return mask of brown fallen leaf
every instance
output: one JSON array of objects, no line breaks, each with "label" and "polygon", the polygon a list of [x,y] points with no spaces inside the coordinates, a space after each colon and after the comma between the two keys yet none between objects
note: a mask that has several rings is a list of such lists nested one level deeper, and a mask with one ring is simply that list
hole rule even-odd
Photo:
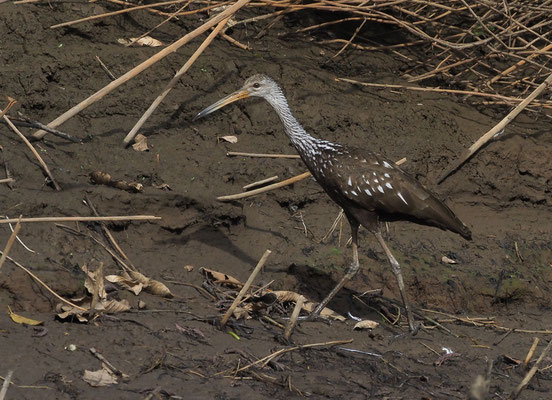
[{"label": "brown fallen leaf", "polygon": [[156,47],[163,46],[162,42],[149,36],[145,36],[141,38],[131,38],[129,39],[121,38],[116,41],[121,44],[126,45],[136,44],[141,46]]},{"label": "brown fallen leaf", "polygon": [[94,371],[85,370],[83,376],[83,380],[89,384],[94,387],[103,387],[113,385],[118,383],[116,375],[111,371],[104,365],[102,365],[102,369]]},{"label": "brown fallen leaf", "polygon": [[380,325],[379,324],[378,322],[370,320],[363,320],[354,325],[353,329],[355,330],[372,329],[373,329]]},{"label": "brown fallen leaf", "polygon": [[135,138],[135,142],[132,146],[135,151],[139,151],[141,152],[145,151],[149,151],[149,148],[147,142],[147,137],[141,134],[137,134]]},{"label": "brown fallen leaf", "polygon": [[28,325],[33,326],[42,325],[44,321],[40,321],[25,317],[19,315],[14,313],[8,305],[8,311],[11,318],[15,323]]},{"label": "brown fallen leaf", "polygon": [[226,284],[243,287],[243,283],[231,276],[220,272],[205,268],[200,268],[199,272],[204,275],[208,279],[214,281],[215,283]]},{"label": "brown fallen leaf", "polygon": [[137,296],[143,289],[149,293],[169,298],[175,297],[174,296],[165,284],[156,280],[152,279],[137,271],[125,271],[120,276],[116,275],[110,275],[104,278],[110,282],[115,283],[131,291]]},{"label": "brown fallen leaf", "polygon": [[194,266],[192,265],[185,265],[184,268],[187,272],[192,272],[194,268]]},{"label": "brown fallen leaf", "polygon": [[[290,301],[297,302],[297,301],[301,295],[295,292],[289,291],[275,291],[271,293],[273,293],[278,297],[279,302],[285,302]],[[332,310],[326,307],[321,311],[320,315],[327,318],[340,321],[345,321],[346,318]],[[308,301],[303,304],[302,310],[310,313],[317,307],[317,303],[312,302]]]}]

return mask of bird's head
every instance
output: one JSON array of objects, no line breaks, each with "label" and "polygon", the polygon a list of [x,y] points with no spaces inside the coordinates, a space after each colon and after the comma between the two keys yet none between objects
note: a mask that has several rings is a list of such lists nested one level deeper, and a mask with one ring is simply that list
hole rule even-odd
[{"label": "bird's head", "polygon": [[207,107],[195,116],[194,120],[201,118],[231,103],[244,98],[251,97],[261,97],[268,100],[270,97],[281,92],[280,88],[274,80],[265,75],[258,74],[252,76],[246,80],[242,88]]}]

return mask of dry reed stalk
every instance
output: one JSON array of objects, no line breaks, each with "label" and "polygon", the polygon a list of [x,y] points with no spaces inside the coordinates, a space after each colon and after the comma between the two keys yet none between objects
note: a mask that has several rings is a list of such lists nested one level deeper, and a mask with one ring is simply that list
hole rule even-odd
[{"label": "dry reed stalk", "polygon": [[299,296],[298,300],[297,300],[291,316],[288,324],[285,329],[284,336],[285,340],[289,340],[290,337],[296,324],[297,320],[304,303],[307,299],[303,296]]},{"label": "dry reed stalk", "polygon": [[12,262],[15,265],[24,271],[28,274],[40,284],[49,292],[55,297],[61,301],[81,311],[88,311],[88,310],[79,306],[64,298],[56,293],[47,285],[35,275],[28,269],[7,255],[6,258]]},{"label": "dry reed stalk", "polygon": [[160,6],[176,4],[181,3],[188,0],[176,0],[172,1],[169,1],[158,3],[136,6],[115,11],[91,16],[79,19],[58,24],[50,26],[51,29],[54,29],[67,26],[71,26],[77,24],[93,20],[100,19],[113,16],[131,12],[143,9],[151,8]]},{"label": "dry reed stalk", "polygon": [[217,200],[222,202],[227,201],[235,200],[249,197],[272,190],[295,183],[311,176],[311,173],[307,171],[301,174],[283,181],[257,189],[232,195],[221,196],[216,198]]},{"label": "dry reed stalk", "polygon": [[277,180],[278,178],[278,176],[272,176],[249,184],[244,186],[243,185],[243,190],[248,190],[254,187],[266,184]]},{"label": "dry reed stalk", "polygon": [[250,275],[248,279],[242,288],[230,307],[226,312],[223,317],[221,321],[221,325],[225,326],[228,320],[236,308],[239,304],[249,288],[253,282],[258,273],[264,265],[268,257],[272,251],[267,249]]},{"label": "dry reed stalk", "polygon": [[[107,94],[122,84],[133,78],[140,73],[168,55],[174,52],[187,43],[217,24],[222,20],[233,15],[238,10],[252,0],[238,0],[237,2],[212,18],[197,28],[187,34],[172,44],[168,46],[106,86],[61,115],[47,125],[55,128],[74,116],[87,107],[101,99]],[[35,139],[41,139],[47,132],[40,130],[32,134]]]},{"label": "dry reed stalk", "polygon": [[537,337],[535,337],[533,342],[529,350],[523,363],[522,364],[522,368],[525,369],[528,365],[534,353],[539,342],[539,338]]},{"label": "dry reed stalk", "polygon": [[124,146],[128,146],[134,138],[138,132],[138,131],[147,120],[182,77],[193,64],[206,48],[223,28],[226,24],[229,18],[229,16],[221,21],[186,62],[170,81],[166,87],[150,106],[126,136],[123,141]]},{"label": "dry reed stalk", "polygon": [[506,127],[510,122],[514,120],[519,113],[545,89],[552,83],[552,74],[550,74],[540,86],[536,89],[513,110],[500,122],[494,127],[482,136],[466,151],[464,155],[444,172],[436,183],[440,183],[453,172],[476,153],[475,152]]},{"label": "dry reed stalk", "polygon": [[11,383],[12,376],[14,371],[13,370],[9,370],[4,380],[3,384],[0,390],[0,400],[4,400],[8,389]]},{"label": "dry reed stalk", "polygon": [[0,184],[3,183],[12,183],[16,181],[12,178],[6,178],[4,179],[0,179]]},{"label": "dry reed stalk", "polygon": [[242,156],[246,157],[263,158],[283,158],[298,159],[301,157],[297,154],[272,154],[258,153],[236,152],[232,152],[230,151],[225,154],[228,156]]},{"label": "dry reed stalk", "polygon": [[540,364],[549,351],[552,345],[552,340],[551,340],[541,354],[535,363],[535,365],[531,368],[522,381],[512,393],[510,396],[510,399],[516,399],[524,388],[527,386],[535,374],[538,370]]},{"label": "dry reed stalk", "polygon": [[18,221],[7,242],[1,257],[0,258],[0,269],[1,271],[3,265],[14,242],[21,228],[21,223],[22,215],[21,215],[18,220]]},{"label": "dry reed stalk", "polygon": [[[29,141],[10,120],[7,115],[3,115],[4,119],[9,126],[23,141],[31,151],[42,167],[42,168],[51,181],[56,191],[61,191],[61,188],[53,176],[48,167],[42,158],[35,149]],[[1,109],[0,112],[1,114]]]},{"label": "dry reed stalk", "polygon": [[[92,217],[82,217],[78,216],[70,217],[47,217],[25,218],[21,218],[21,222],[25,223],[38,222],[88,222],[111,221],[136,221],[155,220],[159,220],[162,218],[157,216],[141,215],[134,215],[130,216],[114,216]],[[16,218],[10,219],[0,219],[0,224],[15,223],[20,220]]]}]

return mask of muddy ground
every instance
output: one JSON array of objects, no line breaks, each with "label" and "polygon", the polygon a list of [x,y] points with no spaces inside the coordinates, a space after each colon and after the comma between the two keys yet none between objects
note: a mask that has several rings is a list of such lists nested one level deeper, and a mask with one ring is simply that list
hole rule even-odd
[{"label": "muddy ground", "polygon": [[[163,217],[160,221],[109,224],[117,241],[140,271],[167,284],[176,297],[168,300],[142,292],[138,297],[121,289],[111,296],[130,301],[132,312],[100,317],[89,325],[55,320],[56,299],[9,261],[0,270],[0,376],[15,371],[5,399],[93,399],[180,398],[192,399],[335,398],[442,399],[467,398],[478,375],[485,375],[489,361],[493,361],[488,398],[505,399],[526,373],[515,361],[524,359],[535,336],[540,338],[533,361],[550,339],[545,334],[514,331],[505,336],[512,328],[539,331],[551,328],[552,268],[552,140],[549,117],[527,111],[461,169],[437,187],[434,182],[451,160],[508,113],[508,107],[467,104],[462,98],[440,94],[361,88],[334,81],[336,75],[371,82],[401,83],[406,60],[390,52],[369,52],[349,49],[332,61],[327,61],[340,47],[317,45],[317,40],[350,36],[357,25],[305,35],[282,34],[335,17],[305,12],[285,17],[259,39],[253,38],[266,24],[251,24],[228,33],[253,48],[246,51],[217,38],[143,127],[151,150],[141,153],[121,145],[123,137],[198,45],[195,40],[62,125],[59,129],[85,140],[75,144],[50,135],[35,145],[63,189],[58,193],[49,186],[32,154],[6,125],[0,125],[1,153],[16,182],[13,189],[1,184],[1,215],[26,217],[91,215],[82,198],[87,194],[102,215],[150,214]],[[449,232],[404,222],[391,223],[386,239],[403,268],[408,292],[417,309],[429,309],[459,316],[494,317],[498,328],[472,326],[452,320],[442,323],[449,331],[428,328],[412,338],[403,324],[391,327],[377,312],[396,311],[390,303],[364,297],[365,305],[352,296],[381,287],[386,298],[400,298],[385,256],[371,235],[361,230],[361,272],[329,306],[338,312],[376,320],[382,324],[371,332],[352,330],[355,321],[302,323],[291,339],[297,344],[353,339],[352,344],[291,351],[277,360],[281,369],[270,366],[235,373],[236,369],[286,346],[278,341],[281,329],[253,318],[233,327],[240,340],[204,321],[221,313],[217,304],[183,283],[202,286],[201,266],[218,270],[245,281],[266,248],[273,251],[256,283],[301,293],[315,301],[322,299],[351,260],[350,248],[343,246],[350,230],[344,223],[341,244],[336,231],[326,243],[318,243],[340,211],[311,179],[269,193],[230,203],[216,202],[216,196],[240,192],[244,185],[274,175],[285,179],[306,170],[299,160],[226,157],[226,151],[294,153],[274,112],[261,100],[246,100],[195,123],[190,120],[201,109],[238,88],[249,75],[261,72],[279,80],[297,117],[309,132],[327,139],[379,151],[393,159],[408,158],[404,168],[437,192],[474,232],[471,243]],[[102,3],[52,1],[35,4],[0,3],[0,94],[18,99],[17,111],[46,124],[111,81],[96,59],[97,55],[117,77],[158,51],[154,48],[122,46],[117,40],[141,35],[164,19],[145,11],[53,30],[51,25],[115,9]],[[119,272],[119,266],[103,248],[88,238],[73,235],[49,223],[24,224],[19,237],[33,252],[16,243],[9,254],[61,295],[71,299],[84,294],[82,265],[95,270],[102,261],[108,274]],[[88,351],[92,346],[129,377],[116,385],[96,389],[82,379],[84,370],[98,370],[102,364]],[[89,173],[98,170],[145,185],[143,193],[132,193],[90,183]],[[199,24],[197,15],[164,25],[152,35],[168,44]],[[552,369],[539,372],[520,396],[527,399],[550,399]],[[358,39],[387,44],[403,41],[403,33],[372,23],[362,31]],[[44,321],[45,330],[13,323],[7,312],[8,306],[18,314]],[[206,336],[202,341],[183,334],[177,327],[197,328]],[[96,224],[79,224],[80,230],[102,237]],[[0,230],[0,243],[6,243],[11,231],[4,224]],[[216,141],[223,135],[236,135],[237,144]],[[424,60],[423,50],[412,48],[409,57]],[[458,261],[455,265],[440,262],[443,255]],[[444,346],[457,354],[443,360]],[[445,318],[437,313],[424,312],[429,318]],[[145,301],[146,309],[138,310],[138,301]],[[552,365],[549,355],[540,367]],[[253,15],[241,12],[238,19]]]}]

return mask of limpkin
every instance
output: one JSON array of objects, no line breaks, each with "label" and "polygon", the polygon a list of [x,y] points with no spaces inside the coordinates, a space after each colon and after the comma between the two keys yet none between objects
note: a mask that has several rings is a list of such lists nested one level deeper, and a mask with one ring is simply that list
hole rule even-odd
[{"label": "limpkin", "polygon": [[360,224],[374,234],[389,260],[398,285],[407,316],[410,331],[417,331],[406,294],[400,266],[383,239],[380,228],[381,222],[401,220],[407,220],[426,225],[434,226],[457,233],[466,239],[471,239],[471,232],[447,206],[415,179],[403,171],[391,161],[380,154],[357,148],[350,147],[313,137],[307,133],[292,114],[282,90],[275,81],[264,75],[259,74],[248,78],[241,89],[229,95],[201,111],[194,119],[203,117],[226,105],[243,98],[254,96],[264,98],[274,109],[283,123],[286,134],[313,176],[334,202],[343,209],[351,227],[353,259],[344,276],[334,288],[310,315],[309,320],[318,317],[321,311],[336,294],[358,271],[360,267],[358,255],[358,231]]}]

